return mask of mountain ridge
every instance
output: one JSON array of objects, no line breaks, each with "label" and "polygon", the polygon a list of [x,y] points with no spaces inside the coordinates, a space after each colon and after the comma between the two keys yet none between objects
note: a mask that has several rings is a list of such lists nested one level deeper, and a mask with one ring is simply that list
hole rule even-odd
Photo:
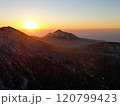
[{"label": "mountain ridge", "polygon": [[[120,87],[119,83],[120,79],[120,71],[119,73],[120,67],[120,53],[119,55],[120,49],[120,43],[102,42],[97,42],[93,40],[87,41],[89,40],[83,39],[85,40],[66,40],[56,39],[56,43],[60,43],[57,46],[54,41],[53,45],[49,43],[40,38],[34,37],[28,35],[15,30],[9,27],[0,29],[0,89],[34,89],[38,90],[42,89],[46,89],[53,90],[51,89],[64,90],[62,89],[70,90],[74,89],[78,90],[87,89],[102,89],[119,89]],[[53,33],[65,33],[59,30],[58,31]],[[66,44],[70,44],[67,49],[65,45]],[[62,47],[61,44],[65,44]],[[71,44],[74,47],[70,47]],[[76,41],[78,41],[76,46]]]},{"label": "mountain ridge", "polygon": [[71,33],[65,32],[59,29],[58,30],[52,33],[49,33],[45,36],[41,38],[41,41],[45,42],[49,44],[54,45],[61,47],[72,48],[82,47],[86,45],[88,45],[94,43],[103,42],[101,41],[92,39],[80,38],[75,35]]},{"label": "mountain ridge", "polygon": [[45,38],[49,38],[54,39],[55,38],[59,39],[63,39],[66,40],[64,39],[69,40],[78,40],[79,38],[73,34],[71,33],[65,32],[59,29],[58,30],[52,33],[48,33],[45,37]]}]

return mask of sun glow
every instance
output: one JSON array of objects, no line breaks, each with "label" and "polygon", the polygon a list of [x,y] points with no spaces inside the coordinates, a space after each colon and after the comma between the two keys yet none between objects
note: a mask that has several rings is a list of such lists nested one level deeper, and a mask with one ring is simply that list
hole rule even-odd
[{"label": "sun glow", "polygon": [[36,22],[32,21],[28,21],[24,23],[23,26],[24,28],[29,29],[35,29],[39,27],[39,26]]}]

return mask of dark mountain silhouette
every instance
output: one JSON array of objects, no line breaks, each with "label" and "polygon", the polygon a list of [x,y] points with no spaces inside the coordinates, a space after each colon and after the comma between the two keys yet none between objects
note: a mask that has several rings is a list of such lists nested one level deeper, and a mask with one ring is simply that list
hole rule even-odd
[{"label": "dark mountain silhouette", "polygon": [[98,42],[102,42],[100,41],[89,39],[80,38],[75,35],[71,33],[65,32],[59,29],[58,30],[52,33],[47,34],[47,35],[40,39],[43,41],[49,44],[50,44],[62,47],[73,48],[81,47],[86,45],[91,44]]},{"label": "dark mountain silhouette", "polygon": [[78,40],[79,38],[73,34],[71,33],[63,32],[63,31],[59,29],[53,33],[50,33],[45,36],[47,38],[48,38],[55,39],[53,38],[58,39],[71,40]]},{"label": "dark mountain silhouette", "polygon": [[[0,30],[0,89],[119,89],[120,87],[119,80],[120,82],[120,71],[119,73],[120,67],[120,43],[108,42],[103,42],[92,40],[79,38],[72,34],[58,30],[45,38],[41,38],[29,36],[22,32],[11,27],[2,27]],[[70,43],[72,47],[68,46],[59,45],[55,44],[51,44],[43,40],[48,38],[51,39],[55,39],[62,42],[61,38]],[[73,47],[77,42],[80,42],[78,46]],[[74,45],[71,44],[71,41],[74,42]],[[69,39],[65,36],[69,36],[70,41]],[[85,44],[81,46],[82,42]]]}]

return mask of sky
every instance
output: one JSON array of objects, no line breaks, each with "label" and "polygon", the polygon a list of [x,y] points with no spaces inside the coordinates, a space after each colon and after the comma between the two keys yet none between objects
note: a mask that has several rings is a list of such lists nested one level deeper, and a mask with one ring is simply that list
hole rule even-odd
[{"label": "sky", "polygon": [[39,24],[39,29],[59,29],[57,28],[64,29],[119,29],[120,27],[120,0],[0,0],[0,27],[5,26],[11,26],[20,29],[24,28],[22,26],[25,22],[30,20],[34,21]]}]

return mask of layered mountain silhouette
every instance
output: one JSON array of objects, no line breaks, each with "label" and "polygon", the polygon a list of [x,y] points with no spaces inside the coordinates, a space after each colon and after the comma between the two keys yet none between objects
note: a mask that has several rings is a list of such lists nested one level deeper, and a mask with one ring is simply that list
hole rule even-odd
[{"label": "layered mountain silhouette", "polygon": [[74,48],[87,45],[90,44],[92,44],[96,42],[100,42],[100,41],[89,39],[80,38],[75,35],[71,33],[65,32],[59,29],[58,30],[52,33],[47,34],[47,35],[40,39],[43,41],[49,44],[56,45],[57,46],[69,48]]},{"label": "layered mountain silhouette", "polygon": [[0,89],[59,89],[115,89],[119,89],[120,87],[119,81],[120,81],[120,54],[120,43],[98,41],[90,39],[86,39],[80,38],[71,33],[63,32],[65,31],[58,30],[53,33],[48,33],[45,37],[41,38],[30,36],[22,32],[11,27],[2,27],[0,30]]}]

